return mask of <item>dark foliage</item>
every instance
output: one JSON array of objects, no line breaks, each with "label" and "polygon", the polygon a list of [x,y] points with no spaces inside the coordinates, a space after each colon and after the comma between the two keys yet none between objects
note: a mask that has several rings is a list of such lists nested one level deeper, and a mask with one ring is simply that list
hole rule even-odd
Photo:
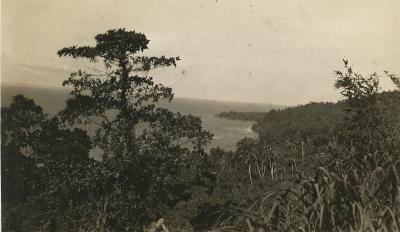
[{"label": "dark foliage", "polygon": [[[345,72],[337,71],[336,86],[347,99],[339,104],[310,104],[280,111],[269,112],[264,120],[256,125],[261,135],[259,142],[242,141],[237,151],[239,154],[248,152],[254,156],[253,162],[259,160],[257,149],[266,144],[271,146],[271,150],[277,149],[278,161],[284,169],[289,169],[292,164],[284,161],[289,159],[302,164],[292,166],[299,174],[294,178],[287,174],[279,183],[288,183],[284,188],[273,186],[254,201],[243,196],[242,204],[232,204],[226,210],[219,222],[219,230],[250,231],[398,231],[400,224],[400,187],[399,183],[400,157],[400,111],[400,92],[396,91],[380,93],[377,73],[366,77],[353,71],[345,59]],[[301,141],[301,157],[298,149],[284,149],[290,144],[296,148],[296,141]],[[329,116],[326,125],[321,118],[324,112],[337,112]],[[322,143],[315,144],[315,140],[324,139]],[[391,78],[396,85],[396,76],[392,75]],[[246,193],[242,195],[250,197],[251,193]],[[314,159],[309,159],[303,156],[310,156]],[[337,108],[343,109],[342,114]],[[252,173],[249,168],[248,176]],[[242,176],[247,173],[242,171]]]},{"label": "dark foliage", "polygon": [[[212,136],[209,132],[202,129],[200,118],[189,115],[183,115],[156,107],[155,103],[162,99],[172,100],[173,95],[171,89],[155,83],[147,73],[152,69],[162,66],[175,66],[178,58],[133,56],[146,49],[149,42],[143,34],[117,28],[96,36],[96,46],[72,47],[61,49],[57,55],[86,58],[93,62],[102,61],[105,69],[103,73],[90,73],[80,70],[74,73],[62,84],[72,87],[72,98],[68,99],[66,108],[55,118],[49,119],[33,101],[20,96],[16,96],[10,107],[3,110],[2,121],[5,129],[2,138],[6,155],[6,184],[16,180],[22,185],[10,190],[27,193],[22,196],[16,196],[10,203],[11,212],[20,212],[19,214],[9,213],[5,222],[5,228],[13,229],[15,220],[24,222],[19,226],[25,230],[40,230],[44,228],[81,229],[91,231],[135,231],[142,230],[152,222],[162,217],[170,217],[178,212],[181,216],[176,219],[176,227],[191,227],[201,222],[206,215],[204,209],[207,205],[204,201],[211,192],[215,178],[208,170],[209,166],[204,148],[209,142]],[[90,159],[89,154],[92,147],[103,150],[102,161]],[[90,138],[82,128],[81,124],[89,124],[98,127]],[[30,181],[36,171],[40,177],[34,181],[43,180],[34,185]],[[39,186],[32,195],[27,189]],[[11,171],[23,170],[18,176]],[[138,124],[144,125],[145,129],[138,130]],[[12,198],[11,194],[7,192],[4,196]],[[28,150],[29,153],[21,154],[22,150]],[[177,208],[186,208],[185,213]]]},{"label": "dark foliage", "polygon": [[[238,143],[235,152],[212,148],[209,155],[204,149],[212,138],[212,134],[202,128],[200,118],[155,107],[161,99],[173,100],[172,89],[156,83],[149,73],[154,67],[175,66],[179,58],[137,56],[148,47],[149,41],[144,34],[118,29],[95,36],[96,46],[69,47],[61,49],[57,55],[103,62],[105,71],[98,73],[76,71],[62,84],[72,87],[71,98],[67,100],[67,107],[52,119],[35,102],[20,95],[14,97],[11,105],[1,109],[2,143],[2,226],[5,231],[152,231],[160,230],[187,231],[397,231],[400,226],[400,91],[380,92],[378,74],[365,76],[353,71],[346,59],[344,71],[336,71],[336,87],[346,99],[337,103],[313,103],[265,113],[220,113],[221,117],[257,121],[254,127],[260,135],[258,139],[245,138]],[[92,159],[89,154],[94,148],[102,150],[102,159]],[[82,128],[85,123],[97,129],[90,135]],[[386,73],[395,85],[399,87],[399,76]]]}]

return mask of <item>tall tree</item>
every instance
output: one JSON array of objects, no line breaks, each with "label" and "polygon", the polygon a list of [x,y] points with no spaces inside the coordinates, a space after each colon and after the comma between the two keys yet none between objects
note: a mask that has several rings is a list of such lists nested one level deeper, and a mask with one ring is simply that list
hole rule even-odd
[{"label": "tall tree", "polygon": [[104,150],[106,155],[123,156],[134,154],[138,149],[135,137],[135,128],[138,123],[153,120],[156,112],[154,103],[162,99],[172,100],[173,96],[171,89],[160,84],[155,84],[152,77],[147,76],[150,70],[163,66],[175,66],[180,57],[155,57],[137,56],[138,52],[143,52],[147,47],[149,41],[144,34],[122,29],[108,30],[106,33],[95,36],[96,46],[67,47],[58,51],[58,56],[70,56],[74,58],[86,58],[93,62],[102,61],[106,72],[93,74],[80,70],[71,74],[71,76],[62,84],[74,87],[72,93],[73,97],[67,101],[67,108],[62,114],[64,118],[72,122],[90,122],[98,125],[94,139],[95,143]]},{"label": "tall tree", "polygon": [[[149,41],[144,34],[117,28],[95,36],[96,45],[64,48],[58,51],[58,56],[70,56],[74,58],[86,58],[93,62],[103,62],[104,71],[93,73],[80,70],[71,74],[63,84],[74,88],[71,93],[73,97],[67,100],[67,106],[60,114],[62,119],[72,124],[88,124],[97,126],[91,141],[104,151],[103,162],[98,162],[85,173],[86,181],[82,177],[76,182],[88,187],[90,205],[87,208],[89,217],[87,221],[99,227],[122,231],[129,227],[135,231],[162,216],[180,202],[190,199],[191,195],[198,193],[199,185],[207,185],[209,180],[203,164],[207,162],[204,147],[211,140],[212,134],[202,128],[200,118],[173,112],[156,106],[157,102],[161,100],[171,101],[173,97],[172,89],[155,83],[149,72],[153,69],[164,66],[175,66],[178,57],[149,57],[137,55],[146,49]],[[98,212],[94,205],[105,205],[105,212]]]}]

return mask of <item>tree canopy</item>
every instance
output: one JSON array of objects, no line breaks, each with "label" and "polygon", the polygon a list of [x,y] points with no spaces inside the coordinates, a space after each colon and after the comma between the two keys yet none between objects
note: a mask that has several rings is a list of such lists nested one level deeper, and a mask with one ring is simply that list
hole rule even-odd
[{"label": "tree canopy", "polygon": [[[175,66],[180,57],[155,57],[137,56],[138,52],[142,52],[147,48],[149,41],[144,34],[122,29],[108,30],[106,33],[95,36],[96,46],[68,47],[58,51],[58,56],[70,56],[74,58],[86,58],[93,62],[103,61],[105,70],[101,73],[90,73],[80,70],[74,73],[62,84],[73,87],[72,98],[67,101],[67,107],[61,114],[63,119],[72,123],[90,123],[99,125],[92,142],[104,150],[104,158],[111,156],[130,156],[138,152],[139,147],[136,127],[139,123],[150,122],[154,125],[157,120],[167,117],[180,117],[168,111],[156,108],[155,103],[161,100],[172,100],[173,96],[172,89],[155,83],[152,77],[148,76],[150,70],[163,66]],[[195,127],[190,123],[177,123],[173,125],[191,127],[192,135],[183,133],[179,136],[194,139],[211,138],[209,133],[204,132],[199,125]],[[205,144],[203,143],[197,149],[202,149]],[[190,131],[182,127],[181,131]],[[186,116],[181,119],[190,119]]]}]

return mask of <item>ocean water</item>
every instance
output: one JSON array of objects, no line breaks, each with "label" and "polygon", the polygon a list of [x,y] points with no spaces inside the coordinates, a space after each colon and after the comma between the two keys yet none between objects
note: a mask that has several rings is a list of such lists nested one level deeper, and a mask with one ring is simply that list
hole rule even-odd
[{"label": "ocean water", "polygon": [[[159,105],[176,112],[180,112],[184,114],[190,114],[201,117],[203,123],[203,127],[214,134],[213,141],[209,144],[208,149],[215,147],[219,147],[228,150],[234,150],[238,141],[245,137],[250,137],[255,138],[258,134],[251,130],[253,122],[245,121],[232,120],[216,117],[216,114],[226,111],[251,112],[265,112],[281,107],[276,105],[266,104],[241,103],[224,101],[204,100],[184,98],[174,98],[171,103],[164,102]],[[36,103],[40,105],[50,116],[56,114],[65,107],[65,101],[69,96],[69,90],[65,89],[57,89],[3,85],[1,86],[1,106],[7,106],[10,104],[12,97],[18,94],[22,94],[27,97],[34,99]]]}]

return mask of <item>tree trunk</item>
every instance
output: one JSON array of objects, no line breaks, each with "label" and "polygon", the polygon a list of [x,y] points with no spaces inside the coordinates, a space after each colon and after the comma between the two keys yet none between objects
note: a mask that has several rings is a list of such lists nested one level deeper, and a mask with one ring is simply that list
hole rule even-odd
[{"label": "tree trunk", "polygon": [[125,131],[126,149],[127,155],[129,156],[133,156],[134,152],[134,135],[133,137],[134,130],[134,126],[131,113],[129,109],[129,100],[127,96],[128,87],[129,83],[128,81],[129,77],[128,62],[126,59],[120,59],[119,64],[122,73],[121,74],[121,80],[122,84],[121,91],[121,112],[123,116],[123,117],[126,121],[127,127]]}]

